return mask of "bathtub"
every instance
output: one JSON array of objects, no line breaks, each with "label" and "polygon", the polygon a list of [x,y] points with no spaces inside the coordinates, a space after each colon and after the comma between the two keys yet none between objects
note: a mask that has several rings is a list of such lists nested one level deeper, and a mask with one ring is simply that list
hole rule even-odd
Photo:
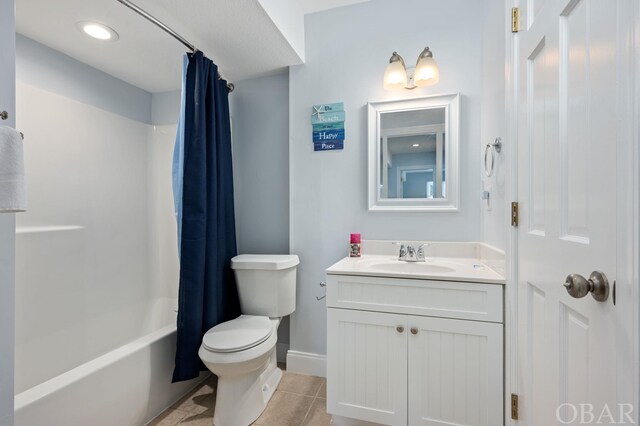
[{"label": "bathtub", "polygon": [[[147,314],[150,327],[161,325],[147,334],[65,372],[21,392],[15,396],[15,426],[139,426],[147,423],[209,375],[204,373],[198,378],[190,381],[172,384],[171,379],[174,363],[176,335],[174,301],[163,301],[151,305]],[[47,357],[46,348],[40,351],[40,357]]]},{"label": "bathtub", "polygon": [[16,218],[15,359],[15,426],[139,426],[146,423],[195,385],[196,381],[171,384],[175,350],[176,299],[179,277],[176,223],[171,185],[171,172],[176,125],[154,126],[133,120],[66,96],[23,83],[16,83],[16,125],[29,136],[27,175],[30,209]]}]

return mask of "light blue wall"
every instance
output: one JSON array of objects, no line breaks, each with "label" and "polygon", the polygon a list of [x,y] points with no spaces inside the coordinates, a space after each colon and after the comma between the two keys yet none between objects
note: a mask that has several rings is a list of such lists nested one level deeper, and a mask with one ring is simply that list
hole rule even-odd
[{"label": "light blue wall", "polygon": [[[17,34],[17,80],[22,82],[134,120],[148,124],[161,125],[177,124],[180,106],[180,90],[152,94],[59,52],[24,36]],[[178,56],[175,61],[181,61]]]},{"label": "light blue wall", "polygon": [[144,90],[123,81],[24,36],[18,34],[16,38],[16,48],[17,52],[16,63],[18,81],[70,98],[137,121],[150,124],[152,120],[152,95]]},{"label": "light blue wall", "polygon": [[[230,108],[232,121],[233,141],[235,205],[238,253],[278,254],[289,253],[289,104],[289,88],[288,73],[272,76],[235,82],[235,90],[230,96]],[[279,343],[289,343],[289,331],[288,320],[280,324],[278,336]]]},{"label": "light blue wall", "polygon": [[[310,15],[306,17],[306,64],[290,68],[290,213],[291,251],[300,256],[297,309],[292,318],[291,349],[322,354],[326,352],[326,307],[324,301],[317,302],[315,296],[323,293],[318,283],[325,280],[325,269],[347,254],[349,232],[361,232],[364,239],[461,240],[476,240],[480,238],[479,165],[481,82],[481,20],[484,2],[473,0],[406,0],[400,8],[395,0],[375,0]],[[455,213],[371,213],[367,211],[367,143],[366,102],[457,92],[461,93],[460,171],[460,211]],[[411,91],[385,92],[382,87],[383,73],[392,52],[397,51],[412,64],[426,44],[430,47],[440,67],[440,82],[434,86]],[[346,138],[344,151],[313,152],[310,119],[312,104],[344,101],[346,113]]]},{"label": "light blue wall", "polygon": [[511,145],[506,137],[506,125],[507,119],[505,105],[505,78],[506,28],[503,23],[508,21],[507,12],[510,12],[510,6],[503,0],[486,0],[484,8],[482,40],[483,80],[481,139],[479,150],[482,157],[486,143],[494,141],[496,137],[501,136],[505,142],[502,153],[496,156],[495,171],[491,177],[487,177],[483,169],[480,174],[484,189],[490,192],[491,209],[487,208],[487,202],[481,202],[482,219],[481,224],[483,241],[502,250],[506,249],[507,229],[509,225],[508,217],[510,205],[507,192],[507,159],[511,154]]},{"label": "light blue wall", "polygon": [[177,124],[180,112],[181,92],[180,90],[156,93],[152,94],[151,105],[152,110],[151,113],[151,123],[155,125],[162,125]]},{"label": "light blue wall", "polygon": [[424,172],[412,173],[408,173],[406,176],[406,180],[403,185],[403,198],[426,198],[427,194],[426,181],[433,181],[433,171],[422,171]]},{"label": "light blue wall", "polygon": [[230,103],[233,132],[234,178],[238,250],[242,253],[261,253],[280,254],[289,252],[289,160],[288,145],[289,141],[288,74],[272,76],[236,82],[235,89],[230,98]]},{"label": "light blue wall", "polygon": [[[15,341],[14,337],[15,319],[15,213],[0,213],[0,363],[0,426],[13,426],[14,388],[14,363]],[[0,4],[0,65],[0,111],[6,110],[9,114],[9,119],[5,121],[0,121],[0,125],[15,126],[15,4],[13,0],[2,0]]]},{"label": "light blue wall", "polygon": [[389,170],[389,179],[388,194],[389,198],[397,198],[397,175],[398,167],[415,166],[432,166],[434,169],[436,164],[435,152],[420,152],[422,153],[402,154],[396,154],[392,155],[391,162],[392,166]]}]

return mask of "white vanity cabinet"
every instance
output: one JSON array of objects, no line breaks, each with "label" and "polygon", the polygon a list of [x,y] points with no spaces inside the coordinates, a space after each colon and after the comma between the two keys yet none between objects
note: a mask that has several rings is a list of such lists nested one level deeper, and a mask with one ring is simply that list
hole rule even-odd
[{"label": "white vanity cabinet", "polygon": [[503,426],[503,287],[498,284],[490,284],[342,275],[328,275],[327,284],[328,327],[327,368],[328,393],[327,411],[335,416],[388,425],[470,425]]}]

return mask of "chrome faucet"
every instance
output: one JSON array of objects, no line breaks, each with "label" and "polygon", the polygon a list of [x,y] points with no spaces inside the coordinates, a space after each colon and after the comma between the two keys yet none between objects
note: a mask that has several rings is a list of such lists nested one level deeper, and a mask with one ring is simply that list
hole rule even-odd
[{"label": "chrome faucet", "polygon": [[416,261],[416,251],[414,247],[409,245],[407,248],[407,254],[405,260],[408,261]]},{"label": "chrome faucet", "polygon": [[430,244],[423,244],[419,245],[417,249],[410,245],[401,244],[398,260],[402,261],[413,262],[423,262],[427,259],[425,259],[424,247]]},{"label": "chrome faucet", "polygon": [[401,244],[399,252],[399,260],[405,260],[405,259],[407,255],[407,249],[405,245],[403,244]]}]

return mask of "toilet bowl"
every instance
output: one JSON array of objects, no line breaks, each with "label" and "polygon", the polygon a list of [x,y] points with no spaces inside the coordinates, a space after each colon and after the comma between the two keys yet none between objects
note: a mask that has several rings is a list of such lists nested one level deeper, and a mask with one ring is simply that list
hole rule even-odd
[{"label": "toilet bowl", "polygon": [[[236,319],[212,328],[205,336],[199,351],[199,356],[207,368],[219,377],[218,382],[214,420],[215,426],[247,426],[258,418],[273,394],[282,376],[281,370],[277,368],[275,350],[279,319],[272,320],[267,317],[242,315]],[[235,336],[227,335],[235,332]],[[264,325],[269,331],[263,330]],[[265,337],[260,335],[266,333]]]},{"label": "toilet bowl", "polygon": [[295,292],[296,268],[299,262],[298,257],[294,255],[241,255],[233,258],[231,264],[237,283],[242,315],[235,319],[215,326],[204,335],[199,351],[199,356],[207,368],[218,377],[215,408],[213,422],[217,426],[248,426],[260,416],[273,394],[282,376],[282,372],[277,366],[276,356],[277,330],[282,317],[295,311]]}]

